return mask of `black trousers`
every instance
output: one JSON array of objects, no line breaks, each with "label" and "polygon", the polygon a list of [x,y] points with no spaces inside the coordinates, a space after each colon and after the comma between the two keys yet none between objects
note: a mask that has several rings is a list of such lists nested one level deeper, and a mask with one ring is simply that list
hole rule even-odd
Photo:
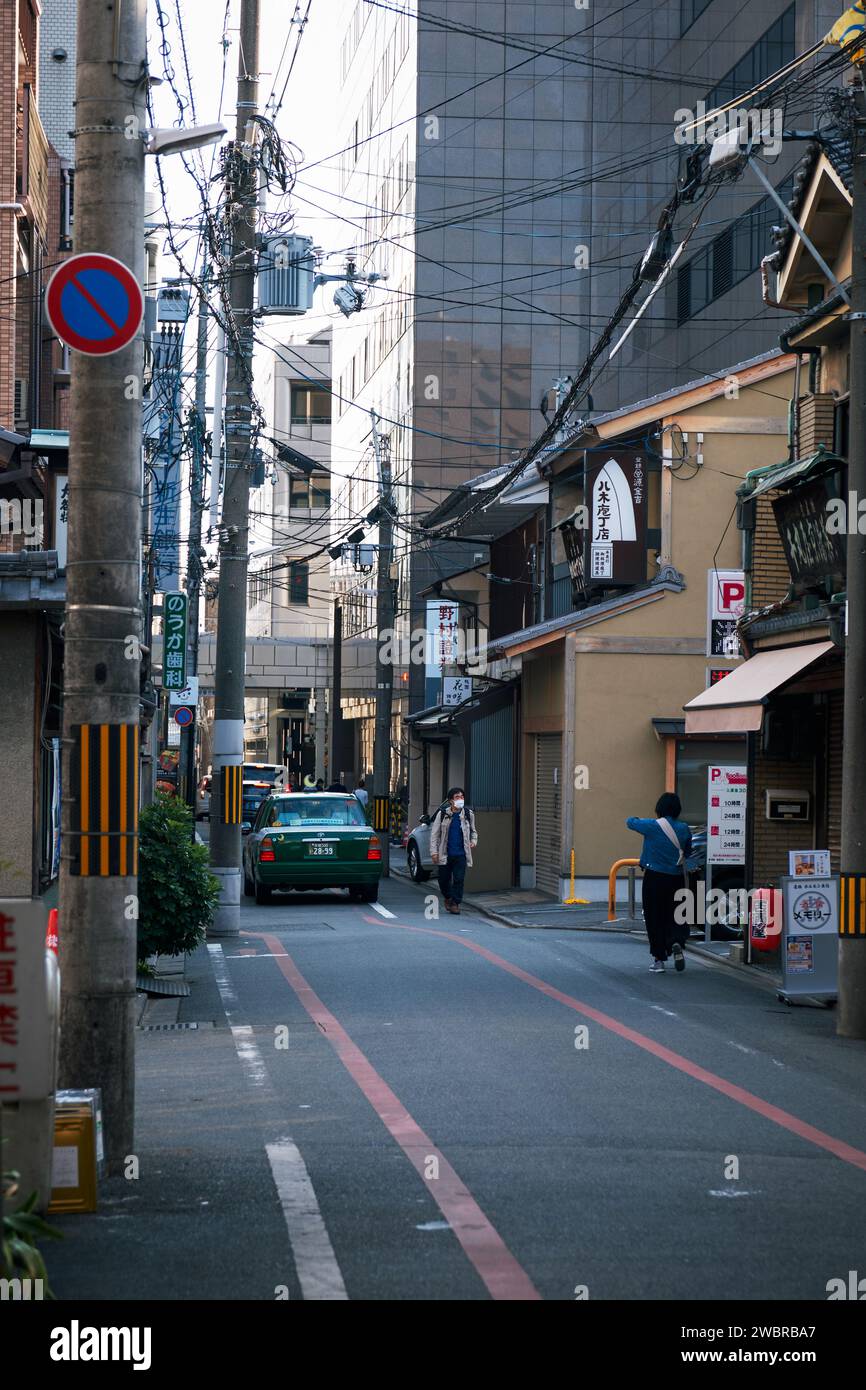
[{"label": "black trousers", "polygon": [[449,899],[458,904],[462,903],[467,862],[466,855],[453,856],[448,854],[446,863],[439,866],[438,871],[438,882],[444,898]]},{"label": "black trousers", "polygon": [[684,944],[690,931],[687,923],[680,924],[675,921],[676,904],[674,894],[685,885],[682,871],[672,874],[646,869],[643,876],[642,889],[643,912],[651,953],[655,959],[664,961],[669,958],[674,943]]}]

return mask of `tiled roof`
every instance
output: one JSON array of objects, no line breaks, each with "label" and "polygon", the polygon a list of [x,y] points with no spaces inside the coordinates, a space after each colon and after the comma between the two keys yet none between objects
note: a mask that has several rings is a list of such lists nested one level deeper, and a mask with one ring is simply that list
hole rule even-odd
[{"label": "tiled roof", "polygon": [[[793,175],[794,191],[787,205],[796,219],[805,200],[815,168],[821,155],[824,154],[850,193],[852,183],[852,147],[850,135],[841,129],[830,129],[808,143],[806,150]],[[778,270],[782,267],[794,234],[789,224],[785,222],[773,229],[773,241],[776,248],[771,264]]]}]

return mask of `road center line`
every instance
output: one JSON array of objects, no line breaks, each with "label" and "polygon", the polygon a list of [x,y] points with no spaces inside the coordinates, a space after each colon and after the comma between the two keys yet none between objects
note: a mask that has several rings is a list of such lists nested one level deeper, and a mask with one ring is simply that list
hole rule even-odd
[{"label": "road center line", "polygon": [[454,942],[475,953],[544,994],[662,1060],[672,1067],[697,1080],[826,1152],[866,1172],[866,1152],[830,1135],[735,1084],[713,1073],[616,1019],[561,991],[475,942],[465,940],[460,936],[439,929],[416,927],[394,922],[395,929],[421,934],[432,934]]},{"label": "road center line", "polygon": [[[310,1017],[320,1028],[351,1076],[418,1173],[493,1298],[499,1300],[538,1300],[540,1296],[531,1281],[444,1155],[420,1127],[339,1022],[314,991],[288,954],[280,955],[281,942],[267,933],[257,933],[276,959],[276,963]],[[438,1159],[438,1178],[427,1178],[427,1169],[432,1158]]]},{"label": "road center line", "polygon": [[[266,1143],[265,1147],[284,1219],[299,1281],[305,1301],[345,1301],[348,1296],[308,1171],[299,1150],[290,1136],[284,1134],[276,1142]],[[281,1103],[273,1087],[250,1025],[233,1024],[230,1019],[237,1014],[239,1001],[228,975],[222,946],[218,943],[207,943],[217,984],[242,1068],[253,1087],[264,1093],[276,1109]]]}]

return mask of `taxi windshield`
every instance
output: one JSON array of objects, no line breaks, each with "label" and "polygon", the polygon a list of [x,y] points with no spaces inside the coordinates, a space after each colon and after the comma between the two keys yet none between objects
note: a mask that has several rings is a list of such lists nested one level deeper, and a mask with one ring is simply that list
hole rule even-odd
[{"label": "taxi windshield", "polygon": [[364,826],[366,822],[363,810],[354,795],[343,799],[324,799],[305,794],[295,797],[276,800],[269,810],[266,819],[267,825],[293,827]]}]

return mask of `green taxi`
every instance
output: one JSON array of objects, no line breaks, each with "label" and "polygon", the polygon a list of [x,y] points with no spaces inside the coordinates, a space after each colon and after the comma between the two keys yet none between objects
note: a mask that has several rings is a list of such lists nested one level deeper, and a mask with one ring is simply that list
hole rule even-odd
[{"label": "green taxi", "polygon": [[345,888],[355,901],[376,902],[382,867],[381,841],[369,824],[356,796],[345,793],[281,793],[276,791],[261,802],[251,830],[245,839],[243,857],[244,891],[262,905],[271,901],[273,891],[293,889],[300,891]]}]

